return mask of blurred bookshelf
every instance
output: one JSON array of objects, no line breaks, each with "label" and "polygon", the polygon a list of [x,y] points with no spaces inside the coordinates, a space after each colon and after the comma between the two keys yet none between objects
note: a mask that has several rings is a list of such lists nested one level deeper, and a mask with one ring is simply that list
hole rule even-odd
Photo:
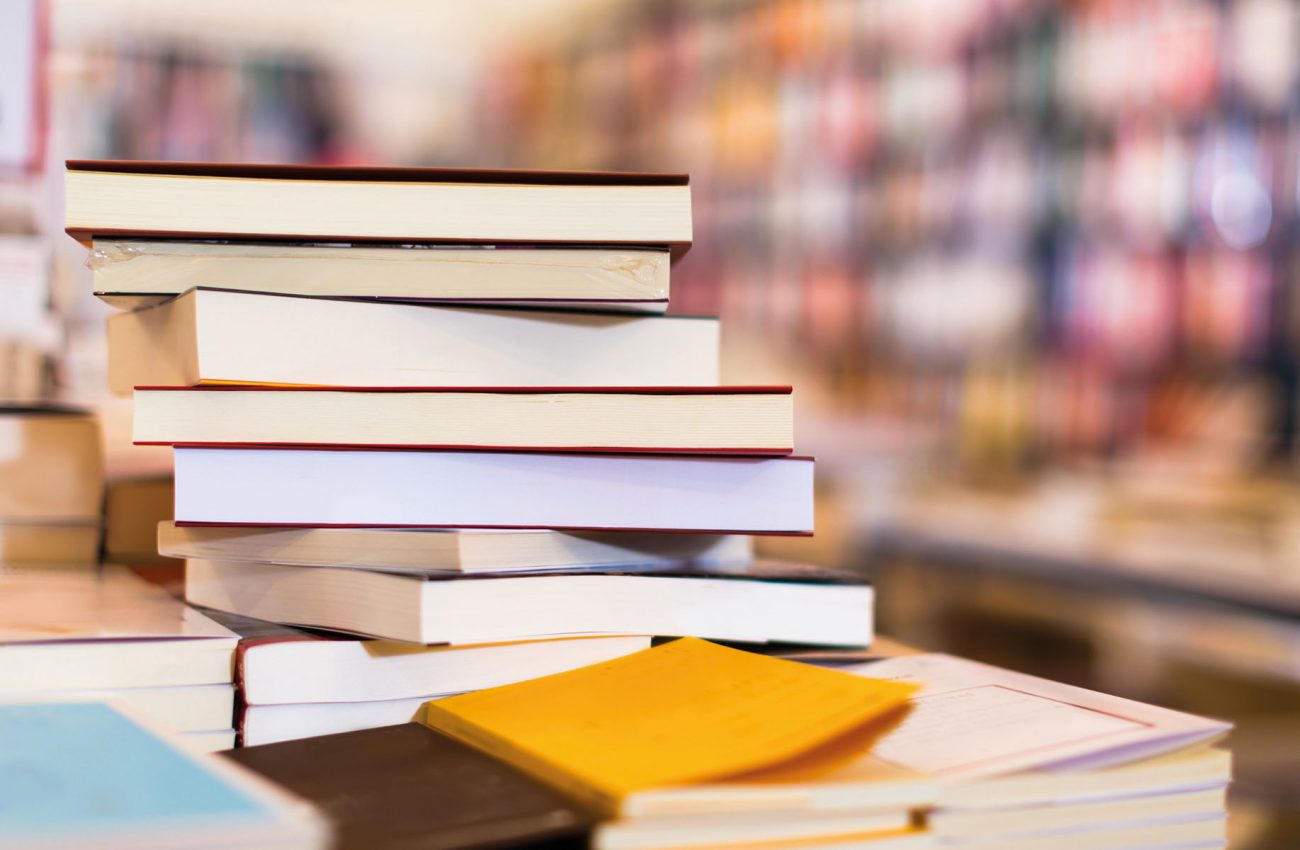
[{"label": "blurred bookshelf", "polygon": [[[673,273],[674,311],[725,315],[731,381],[781,370],[800,386],[800,448],[818,456],[827,500],[817,519],[836,545],[782,542],[782,553],[861,564],[878,577],[882,627],[905,639],[1031,667],[1068,679],[1069,652],[1051,655],[1052,640],[1077,641],[1090,662],[1074,676],[1139,696],[1157,662],[1295,692],[1299,571],[1295,462],[1300,251],[1300,7],[1286,0],[1111,2],[892,0],[645,2],[610,3],[559,38],[539,40],[504,54],[484,75],[466,162],[537,167],[682,170],[693,174],[697,245]],[[1027,631],[1004,626],[1002,644],[952,628],[984,601],[1022,599],[1039,612]],[[1293,697],[1230,704],[1166,688],[1161,697],[1192,708],[1213,705],[1238,718],[1265,704],[1278,712],[1300,712]],[[991,633],[1017,618],[1004,605],[980,620]],[[1135,660],[1122,682],[1116,657]]]},{"label": "blurred bookshelf", "polygon": [[1239,490],[1260,479],[1293,481],[1296,416],[1296,290],[1300,131],[1297,7],[1282,0],[1051,3],[1022,0],[896,2],[771,2],[615,3],[563,37],[514,50],[493,66],[482,82],[477,131],[463,153],[475,162],[551,167],[686,170],[694,176],[697,246],[675,272],[674,305],[681,312],[722,312],[732,329],[733,379],[744,379],[753,360],[798,374],[813,424],[800,441],[829,460],[828,477],[866,466],[856,430],[891,435],[887,453],[907,456],[899,482],[922,493],[937,481],[1029,494],[1042,478],[1067,469],[1108,497],[1134,482],[1157,480],[1170,489]]},{"label": "blurred bookshelf", "polygon": [[[1072,461],[1105,462],[1185,447],[1204,460],[1205,440],[1234,473],[1290,462],[1294,424],[1292,238],[1297,222],[1296,8],[1285,1],[1049,4],[1024,0],[955,2],[774,2],[623,3],[561,41],[508,55],[484,82],[472,155],[479,161],[562,167],[680,169],[694,174],[698,244],[673,281],[677,310],[715,312],[827,383],[826,414],[896,419],[941,431],[944,467],[1000,481]],[[1212,422],[1215,440],[1199,431],[1227,407],[1231,423]]]}]

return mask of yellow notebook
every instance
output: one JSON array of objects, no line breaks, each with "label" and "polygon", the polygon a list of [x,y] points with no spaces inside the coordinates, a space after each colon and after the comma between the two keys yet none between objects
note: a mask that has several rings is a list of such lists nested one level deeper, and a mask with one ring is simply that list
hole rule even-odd
[{"label": "yellow notebook", "polygon": [[640,790],[704,782],[777,765],[844,738],[848,744],[845,759],[861,753],[864,737],[850,734],[904,706],[915,685],[876,680],[723,647],[699,639],[687,638],[581,669],[430,702],[422,714],[425,724],[495,755],[612,813],[622,799]]}]

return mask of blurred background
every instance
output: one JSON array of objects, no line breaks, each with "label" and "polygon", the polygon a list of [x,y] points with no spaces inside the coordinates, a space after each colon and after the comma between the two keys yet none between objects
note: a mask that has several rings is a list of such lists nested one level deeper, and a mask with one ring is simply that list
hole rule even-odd
[{"label": "blurred background", "polygon": [[[694,195],[696,246],[673,271],[673,312],[721,314],[729,382],[795,384],[800,450],[819,457],[818,536],[774,543],[773,553],[871,571],[878,585],[880,629],[908,642],[1238,721],[1234,847],[1300,847],[1300,423],[1300,4],[1286,0],[699,0],[476,0],[470,3],[324,0],[48,0],[0,0],[15,15],[36,15],[0,68],[0,103],[43,74],[27,153],[0,152],[0,394],[13,399],[59,398],[102,410],[111,481],[161,494],[168,456],[129,447],[129,409],[105,396],[104,307],[91,297],[83,251],[60,232],[61,161],[73,157],[690,171]],[[110,542],[109,556],[142,557],[148,543]]]}]

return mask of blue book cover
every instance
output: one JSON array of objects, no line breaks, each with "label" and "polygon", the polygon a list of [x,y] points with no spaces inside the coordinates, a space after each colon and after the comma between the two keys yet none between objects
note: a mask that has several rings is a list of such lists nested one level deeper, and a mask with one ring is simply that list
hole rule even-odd
[{"label": "blue book cover", "polygon": [[[138,836],[143,846],[167,834],[166,846],[184,846],[186,835],[210,842],[224,826],[246,838],[284,831],[311,834],[286,822],[286,799],[272,790],[179,749],[105,703],[0,704],[0,846],[22,845],[29,841],[92,838],[95,846],[105,846],[120,838]],[[315,826],[305,817],[298,825]]]}]

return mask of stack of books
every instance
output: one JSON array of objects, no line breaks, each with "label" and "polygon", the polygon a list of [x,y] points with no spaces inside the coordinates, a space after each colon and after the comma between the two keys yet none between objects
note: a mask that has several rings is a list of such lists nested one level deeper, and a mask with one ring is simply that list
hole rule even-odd
[{"label": "stack of books", "polygon": [[45,404],[37,407],[0,407],[0,564],[89,566],[97,562],[100,549],[102,504],[104,496],[104,464],[98,420],[84,411]]},{"label": "stack of books", "polygon": [[[939,656],[903,656],[835,670],[709,642],[863,648],[872,641],[872,588],[851,575],[754,559],[749,535],[812,532],[812,459],[794,457],[791,388],[720,386],[716,321],[665,316],[669,265],[690,238],[689,189],[680,176],[70,163],[69,230],[94,242],[100,296],[126,309],[110,322],[110,375],[115,388],[136,394],[135,440],[175,448],[175,519],[158,528],[159,553],[186,561],[185,598],[221,621],[227,676],[233,651],[244,746],[228,757],[319,805],[343,848],[589,846],[602,850],[772,849],[1068,846],[1080,850],[1204,850],[1222,845],[1229,759],[1213,746],[1227,725]],[[650,647],[651,636],[682,638]]]},{"label": "stack of books", "polygon": [[238,665],[246,742],[266,742],[409,720],[423,700],[579,667],[646,648],[649,636],[696,636],[724,641],[865,647],[872,640],[872,590],[860,578],[802,566],[755,562],[748,534],[808,534],[813,528],[813,460],[794,456],[791,388],[720,385],[718,321],[666,315],[670,266],[691,240],[690,195],[686,176],[70,162],[67,177],[68,231],[92,244],[97,294],[123,311],[109,321],[110,384],[135,398],[134,437],[137,443],[174,446],[175,522],[160,527],[160,554],[186,560],[185,597],[196,606],[246,619],[225,621],[243,636]]},{"label": "stack of books", "polygon": [[160,728],[177,734],[190,747],[205,751],[225,750],[234,744],[232,716],[235,698],[230,660],[239,636],[122,567],[107,567],[98,573],[88,570],[56,570],[7,566],[0,571],[0,700],[103,700],[126,707]]},{"label": "stack of books", "polygon": [[209,610],[207,615],[240,636],[234,663],[234,676],[239,685],[240,700],[234,722],[241,745],[251,746],[408,722],[429,699],[574,669],[650,647],[650,637],[631,635],[597,636],[555,640],[533,640],[461,646],[415,646],[380,640],[361,639],[334,632],[313,631]]}]

